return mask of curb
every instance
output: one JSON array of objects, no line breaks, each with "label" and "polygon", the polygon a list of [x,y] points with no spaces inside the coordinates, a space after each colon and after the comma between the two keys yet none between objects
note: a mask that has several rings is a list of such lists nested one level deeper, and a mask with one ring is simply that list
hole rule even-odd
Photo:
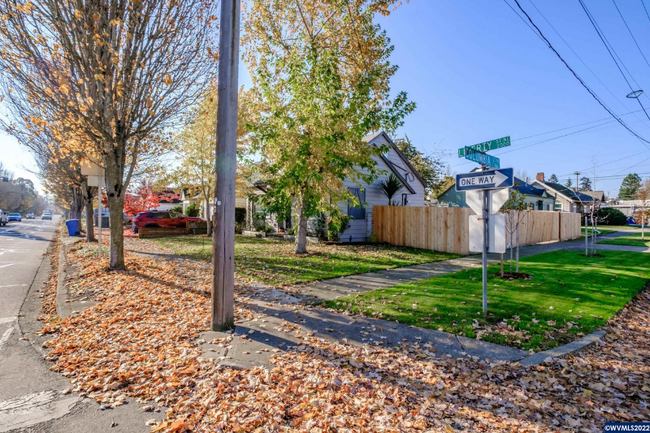
[{"label": "curb", "polygon": [[65,318],[75,312],[78,312],[91,307],[97,305],[97,302],[88,301],[82,302],[68,302],[68,295],[65,283],[67,273],[66,271],[67,265],[65,252],[67,247],[77,241],[76,240],[68,241],[64,240],[65,235],[62,230],[59,240],[60,244],[57,282],[56,301],[56,309],[57,315],[61,318]]},{"label": "curb", "polygon": [[559,358],[584,349],[601,340],[606,335],[606,331],[599,330],[601,331],[595,331],[588,335],[584,336],[577,340],[550,350],[539,352],[531,356],[525,358],[519,361],[520,365],[533,366],[540,365],[549,358]]},{"label": "curb", "polygon": [[56,311],[58,316],[62,318],[70,314],[66,307],[65,302],[67,298],[67,292],[65,289],[65,278],[66,274],[65,257],[65,245],[63,241],[63,230],[59,234],[59,255],[57,279],[56,302]]}]

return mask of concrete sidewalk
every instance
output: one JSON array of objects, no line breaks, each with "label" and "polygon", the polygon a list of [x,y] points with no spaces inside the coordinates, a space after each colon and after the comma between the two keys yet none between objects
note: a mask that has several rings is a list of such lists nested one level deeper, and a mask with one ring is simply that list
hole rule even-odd
[{"label": "concrete sidewalk", "polygon": [[[400,284],[422,280],[481,266],[481,255],[472,255],[459,258],[391,269],[324,280],[292,286],[289,290],[295,295],[307,302],[316,302],[335,299],[352,294],[390,287]],[[584,247],[584,239],[562,242],[552,242],[528,246],[521,246],[520,251],[520,258],[564,249],[578,250]],[[499,263],[499,254],[489,254],[489,264]]]},{"label": "concrete sidewalk", "polygon": [[[294,286],[285,291],[277,291],[274,302],[269,302],[268,296],[259,299],[249,298],[247,307],[257,313],[254,319],[238,323],[235,331],[227,333],[209,332],[203,334],[201,345],[203,357],[217,360],[220,364],[236,368],[249,368],[260,365],[270,366],[269,360],[273,354],[298,346],[309,345],[308,337],[316,337],[335,342],[343,342],[348,344],[393,347],[403,344],[411,344],[422,348],[425,355],[448,356],[457,358],[470,357],[495,361],[512,362],[517,361],[534,366],[550,356],[563,356],[573,351],[582,349],[602,337],[604,333],[600,330],[586,337],[584,341],[579,341],[548,351],[529,356],[528,352],[518,349],[432,330],[397,323],[318,308],[310,309],[304,307],[306,303],[334,299],[351,294],[394,286],[403,283],[421,280],[481,266],[480,256],[469,256],[460,258],[320,281]],[[549,243],[520,247],[520,257],[526,257],[559,250],[570,250],[581,251],[584,247],[584,238],[571,241]],[[613,245],[598,245],[598,250],[609,250],[639,252],[650,252],[650,248]],[[490,264],[499,263],[498,255],[490,255]],[[606,237],[611,238],[627,234],[615,233]]]}]

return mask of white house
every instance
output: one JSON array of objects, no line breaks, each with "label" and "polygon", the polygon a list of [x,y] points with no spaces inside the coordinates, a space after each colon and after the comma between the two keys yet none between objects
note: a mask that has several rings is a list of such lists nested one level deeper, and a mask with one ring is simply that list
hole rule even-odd
[{"label": "white house", "polygon": [[384,131],[364,137],[364,140],[370,144],[378,147],[389,146],[389,151],[380,157],[376,157],[377,167],[383,173],[371,184],[365,184],[360,187],[349,179],[344,180],[344,185],[357,197],[362,204],[360,208],[352,207],[346,202],[340,203],[340,207],[343,212],[351,217],[347,230],[341,234],[340,239],[345,242],[364,241],[373,233],[373,206],[383,206],[388,205],[388,198],[381,193],[378,182],[385,179],[393,172],[401,181],[404,186],[393,200],[404,206],[424,206],[426,184],[419,174]]},{"label": "white house", "polygon": [[[389,205],[387,197],[381,193],[378,182],[387,179],[391,172],[398,177],[404,186],[392,200],[403,206],[424,206],[426,184],[419,174],[385,132],[380,132],[368,136],[363,139],[370,145],[379,147],[386,146],[390,149],[383,155],[375,157],[377,168],[381,173],[372,184],[357,184],[349,179],[345,179],[343,185],[358,198],[361,205],[357,207],[352,206],[348,201],[343,201],[338,205],[344,214],[350,216],[350,221],[348,227],[340,236],[341,241],[348,242],[367,241],[373,230],[373,207]],[[277,230],[291,228],[292,221],[279,221],[273,216],[268,216],[265,222]],[[268,186],[262,181],[258,181],[253,184],[257,194],[263,194]],[[248,205],[249,212],[254,213],[256,209],[254,205]],[[309,221],[310,229],[315,226],[316,218]]]}]

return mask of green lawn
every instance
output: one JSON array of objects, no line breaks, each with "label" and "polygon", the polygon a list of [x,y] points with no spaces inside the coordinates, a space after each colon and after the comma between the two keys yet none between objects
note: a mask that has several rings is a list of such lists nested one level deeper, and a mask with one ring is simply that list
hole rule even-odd
[{"label": "green lawn", "polygon": [[[599,233],[598,236],[604,235],[612,233],[614,233],[618,230],[606,229],[598,228]],[[585,232],[586,230],[583,226],[581,229],[581,233],[583,237],[585,236]],[[589,229],[587,229],[589,234],[591,235],[592,233],[592,231],[590,227]]]},{"label": "green lawn", "polygon": [[494,276],[499,267],[490,266],[488,286],[488,318],[482,315],[481,269],[474,269],[380,290],[370,291],[327,302],[327,306],[426,328],[430,328],[474,338],[478,335],[485,340],[525,349],[544,350],[573,340],[583,334],[588,334],[602,325],[628,302],[650,278],[650,254],[606,251],[604,258],[586,258],[577,252],[558,251],[521,259],[520,271],[531,274],[533,279],[506,281]]},{"label": "green lawn", "polygon": [[[342,245],[308,245],[308,255],[294,255],[295,243],[275,238],[261,238],[236,236],[235,245],[235,260],[236,272],[242,277],[276,286],[289,285],[323,279],[449,259],[458,255],[419,249],[382,245],[346,246]],[[151,240],[173,253],[207,261],[211,260],[211,239],[203,235],[159,238]]]},{"label": "green lawn", "polygon": [[599,243],[604,244],[626,245],[633,246],[637,246],[650,247],[650,230],[646,230],[645,239],[641,239],[641,233],[635,233],[624,236],[618,237],[614,239],[610,239],[599,241]]}]

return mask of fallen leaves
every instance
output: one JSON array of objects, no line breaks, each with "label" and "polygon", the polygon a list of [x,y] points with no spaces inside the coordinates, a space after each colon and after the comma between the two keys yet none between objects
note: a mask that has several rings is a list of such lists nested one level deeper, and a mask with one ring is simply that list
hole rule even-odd
[{"label": "fallen leaves", "polygon": [[[198,261],[127,254],[127,271],[106,271],[106,263],[79,254],[80,266],[86,270],[78,284],[98,286],[100,304],[50,326],[56,337],[48,342],[53,368],[69,378],[75,389],[109,407],[122,404],[129,395],[147,403],[147,411],[158,405],[169,407],[164,423],[149,422],[155,432],[344,431],[560,431],[565,430],[600,431],[605,421],[641,421],[650,419],[650,294],[645,290],[608,324],[608,336],[600,343],[565,359],[548,358],[542,366],[526,367],[510,363],[440,357],[413,344],[390,348],[331,341],[299,333],[300,343],[284,351],[274,350],[273,368],[229,369],[200,358],[197,335],[208,328],[209,308],[209,265]],[[255,317],[254,299],[266,289],[236,286],[236,321]],[[296,325],[288,322],[282,324],[283,331],[297,335]],[[496,326],[504,332],[515,332],[511,325],[503,323]],[[227,345],[232,335],[218,343]],[[323,328],[331,336],[334,329]]]}]

